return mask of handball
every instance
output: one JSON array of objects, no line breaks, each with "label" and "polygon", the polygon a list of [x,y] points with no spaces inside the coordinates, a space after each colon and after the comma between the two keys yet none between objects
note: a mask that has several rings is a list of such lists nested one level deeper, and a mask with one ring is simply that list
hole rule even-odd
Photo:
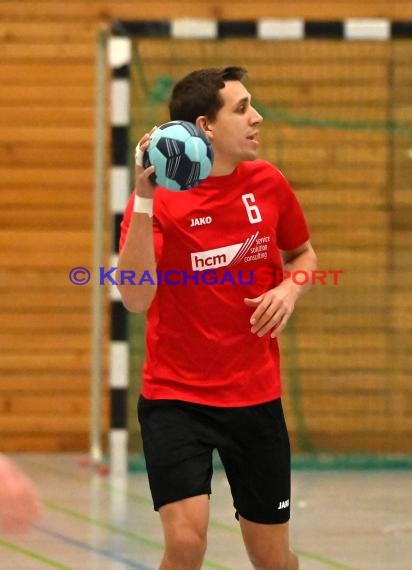
[{"label": "handball", "polygon": [[204,131],[192,123],[185,121],[170,121],[158,127],[150,136],[149,146],[143,155],[143,167],[155,166],[155,171],[151,176],[152,182],[164,188],[174,191],[183,191],[198,186],[200,182],[208,177],[211,171],[213,162],[213,149]]}]

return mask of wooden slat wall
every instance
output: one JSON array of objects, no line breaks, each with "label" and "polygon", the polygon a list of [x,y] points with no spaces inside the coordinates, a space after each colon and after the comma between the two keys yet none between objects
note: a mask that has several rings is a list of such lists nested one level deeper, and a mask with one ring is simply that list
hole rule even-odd
[{"label": "wooden slat wall", "polygon": [[45,8],[58,7],[59,3],[11,2],[1,4],[0,34],[2,58],[0,69],[0,186],[1,198],[0,221],[0,262],[2,306],[0,310],[0,448],[7,450],[39,450],[46,451],[86,449],[88,444],[91,306],[90,287],[76,287],[70,284],[68,274],[71,267],[91,265],[94,107],[94,64],[97,21],[73,22],[63,10],[58,18]]},{"label": "wooden slat wall", "polygon": [[366,0],[361,3],[354,0],[318,0],[315,5],[309,0],[291,0],[287,2],[267,0],[258,0],[252,3],[245,0],[200,0],[196,3],[185,0],[177,3],[173,0],[161,0],[153,4],[146,4],[142,1],[126,0],[90,0],[84,3],[80,0],[55,1],[51,0],[24,0],[17,2],[4,0],[0,5],[0,15],[4,17],[9,16],[33,22],[33,20],[50,20],[62,22],[80,21],[85,22],[107,21],[113,19],[165,19],[179,17],[209,17],[223,19],[253,19],[259,17],[319,19],[339,20],[345,18],[380,18],[385,17],[397,20],[404,20],[412,17],[412,6],[408,0]]},{"label": "wooden slat wall", "polygon": [[[372,130],[310,129],[300,128],[300,140],[284,135],[282,156],[287,174],[297,187],[313,229],[313,242],[320,252],[320,267],[344,269],[339,287],[317,287],[303,300],[295,314],[293,327],[282,339],[286,359],[284,365],[289,381],[286,399],[295,446],[303,450],[390,452],[412,452],[410,437],[412,430],[409,409],[412,402],[412,390],[408,379],[411,361],[412,341],[411,296],[408,289],[412,278],[410,249],[412,244],[412,210],[410,196],[412,163],[409,151],[412,145],[412,135],[384,129]],[[298,111],[307,116],[345,118],[343,122],[392,121],[411,127],[411,42],[395,42],[378,46],[365,42],[365,54],[357,44],[344,47],[349,81],[354,88],[367,84],[369,92],[361,91],[353,101],[345,97],[339,106],[333,106],[333,95],[327,91],[322,107],[311,113],[311,81],[306,82],[305,103]],[[334,64],[332,68],[339,76],[340,47],[330,44],[328,50]],[[305,159],[301,154],[302,146],[309,143],[310,147]],[[323,57],[321,48],[315,57],[319,65]],[[306,50],[309,63],[311,59],[310,46]],[[357,49],[360,57],[352,58]],[[288,150],[289,138],[293,146]]]},{"label": "wooden slat wall", "polygon": [[[93,173],[94,95],[96,37],[98,26],[116,19],[152,19],[190,16],[226,19],[251,19],[267,17],[341,20],[348,17],[385,17],[398,20],[412,19],[412,3],[408,0],[320,1],[294,0],[288,2],[229,0],[189,2],[166,1],[151,3],[134,0],[29,0],[0,2],[0,290],[3,301],[0,311],[0,450],[76,450],[88,447],[91,302],[90,286],[75,287],[68,282],[68,270],[75,265],[90,267]],[[358,136],[355,132],[333,156],[327,145],[312,145],[317,136],[309,127],[304,133],[308,144],[302,145],[302,134],[283,126],[283,140],[290,140],[282,160],[302,190],[302,198],[313,226],[323,228],[316,240],[330,245],[321,252],[324,266],[336,266],[336,227],[350,248],[359,238],[364,241],[366,255],[359,254],[359,261],[373,268],[368,281],[382,288],[386,285],[385,255],[388,233],[373,231],[388,222],[385,213],[385,188],[379,186],[387,156],[379,140],[367,148],[352,143]],[[307,366],[303,406],[311,411],[309,428],[316,432],[319,446],[331,437],[321,420],[327,412],[332,414],[336,403],[329,388],[382,394],[374,400],[377,414],[410,409],[410,400],[389,397],[384,377],[374,370],[384,366],[382,353],[376,355],[375,367],[362,374],[358,371],[348,381],[339,374],[339,365],[346,360],[344,348],[347,337],[337,331],[335,341],[343,350],[339,353],[321,353],[319,338],[301,334],[301,365]],[[354,151],[358,160],[376,166],[366,174],[360,169],[353,173],[351,188],[335,196],[332,205],[338,206],[341,199],[361,206],[371,226],[352,234],[336,211],[329,210],[329,225],[314,204],[331,205],[330,196],[323,191],[332,181],[314,176],[313,164],[334,159],[333,179],[338,179],[353,159]],[[412,270],[409,251],[411,199],[402,157],[405,149],[401,148],[393,186],[396,203],[392,224],[393,265],[408,276]],[[369,331],[361,308],[373,306],[378,318],[385,322],[385,296],[379,287],[371,297],[367,294],[355,303],[355,313],[333,312],[334,300],[326,294],[328,310],[323,317],[332,327],[357,328],[355,340],[361,352],[371,350],[372,342],[383,348],[388,340],[382,334]],[[371,98],[381,102],[389,95],[384,86],[377,86],[384,73],[381,53],[371,53],[361,71],[355,64],[350,72],[377,82],[373,92],[360,83],[354,90],[339,87],[346,105],[352,109],[354,119],[382,120],[382,112]],[[405,318],[405,306],[411,307],[406,286],[395,289],[391,327],[410,335],[411,321]],[[395,69],[403,104],[398,107],[399,118],[411,118],[410,96],[411,68],[406,64]],[[399,373],[392,379],[398,394],[406,394],[404,368],[410,364],[400,333],[395,349]],[[311,88],[304,111],[325,110],[325,101],[330,102],[335,87]],[[310,328],[322,306],[315,293],[301,306],[297,326]],[[279,85],[278,101],[300,106],[301,92],[298,88]],[[309,80],[317,71],[316,62],[302,68],[290,62],[296,75]],[[351,445],[342,427],[332,438],[337,447],[344,449]],[[261,85],[258,96],[265,102],[270,96],[270,90]],[[313,353],[319,363],[327,367],[323,377],[314,364]],[[396,424],[401,432],[408,425],[402,414]],[[376,447],[387,424],[382,420],[376,438]],[[265,62],[256,63],[256,74],[264,73]],[[377,247],[376,264],[366,253]],[[366,196],[362,189],[366,184],[375,189]],[[342,69],[329,68],[331,78]],[[346,258],[343,253],[339,263],[345,268]],[[362,101],[362,114],[357,109],[357,102]],[[296,429],[291,411],[292,434]],[[330,366],[337,368],[332,378]],[[104,421],[107,427],[107,401]]]}]

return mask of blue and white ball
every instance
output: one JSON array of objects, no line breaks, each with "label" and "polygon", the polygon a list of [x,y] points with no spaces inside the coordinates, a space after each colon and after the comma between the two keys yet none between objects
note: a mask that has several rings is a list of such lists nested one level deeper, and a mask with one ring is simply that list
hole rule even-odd
[{"label": "blue and white ball", "polygon": [[160,126],[151,134],[149,146],[143,155],[143,167],[147,168],[152,165],[156,168],[151,178],[154,183],[172,191],[182,191],[198,186],[200,182],[208,177],[211,171],[213,162],[213,150],[211,144],[202,129],[187,121],[170,121]]}]

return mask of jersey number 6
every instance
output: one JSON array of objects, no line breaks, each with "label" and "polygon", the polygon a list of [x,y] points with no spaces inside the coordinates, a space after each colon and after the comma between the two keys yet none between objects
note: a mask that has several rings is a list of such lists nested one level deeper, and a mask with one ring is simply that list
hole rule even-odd
[{"label": "jersey number 6", "polygon": [[247,215],[250,223],[253,224],[261,222],[262,220],[261,214],[257,205],[256,206],[256,201],[253,193],[242,194],[242,200],[244,205],[246,209]]}]

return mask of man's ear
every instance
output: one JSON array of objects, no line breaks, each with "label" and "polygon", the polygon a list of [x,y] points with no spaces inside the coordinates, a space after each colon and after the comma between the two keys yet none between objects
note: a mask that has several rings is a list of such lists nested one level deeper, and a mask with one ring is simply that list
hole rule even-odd
[{"label": "man's ear", "polygon": [[213,132],[209,124],[208,120],[206,116],[199,116],[196,120],[196,125],[203,130],[209,139],[212,140],[213,138]]}]

